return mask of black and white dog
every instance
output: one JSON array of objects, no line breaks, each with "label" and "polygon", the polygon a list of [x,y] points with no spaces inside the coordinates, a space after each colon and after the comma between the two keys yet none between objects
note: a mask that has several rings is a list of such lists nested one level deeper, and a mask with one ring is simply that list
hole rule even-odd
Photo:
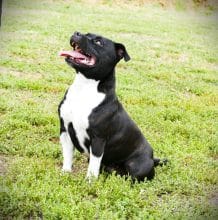
[{"label": "black and white dog", "polygon": [[71,171],[72,168],[73,150],[75,146],[80,152],[85,153],[89,156],[89,162],[87,174],[87,178],[90,180],[92,176],[98,177],[100,168],[103,167],[107,170],[113,170],[122,175],[130,175],[133,179],[142,180],[146,177],[151,180],[155,175],[154,166],[159,164],[160,160],[153,158],[153,150],[139,129],[126,112],[118,100],[115,91],[115,66],[123,57],[125,61],[131,60],[124,46],[101,36],[93,34],[82,34],[76,31],[69,41],[74,50],[70,51],[64,51],[60,52],[60,56],[64,56],[67,63],[76,70],[76,76],[74,81],[67,91],[64,98],[59,105],[60,129],[60,140],[63,150],[63,171]]}]

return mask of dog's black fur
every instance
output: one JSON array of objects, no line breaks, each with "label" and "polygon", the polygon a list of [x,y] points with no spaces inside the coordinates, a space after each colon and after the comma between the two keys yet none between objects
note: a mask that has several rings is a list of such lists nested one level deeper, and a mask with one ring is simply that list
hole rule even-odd
[{"label": "dog's black fur", "polygon": [[[150,145],[140,130],[124,109],[120,102],[119,102],[115,92],[115,66],[123,57],[125,61],[131,60],[126,50],[124,45],[116,43],[104,37],[93,34],[83,34],[75,32],[70,41],[71,46],[75,47],[75,43],[82,50],[84,54],[88,54],[95,58],[95,64],[90,66],[79,63],[67,56],[65,61],[78,72],[83,74],[87,78],[99,81],[98,87],[98,91],[105,94],[105,97],[102,103],[94,109],[89,116],[89,126],[87,130],[89,138],[84,142],[89,152],[92,147],[92,153],[97,157],[103,154],[103,157],[101,163],[105,168],[105,170],[115,170],[119,173],[129,175],[134,179],[141,181],[146,177],[151,180],[155,175],[155,171],[154,167],[159,164],[160,160],[153,157],[153,151]],[[68,130],[72,141],[74,145],[79,151],[83,151],[76,136],[76,132],[71,122],[66,129],[63,122],[65,120],[60,117],[61,127],[61,132]],[[59,116],[60,114],[60,110],[62,102],[59,107]]]}]

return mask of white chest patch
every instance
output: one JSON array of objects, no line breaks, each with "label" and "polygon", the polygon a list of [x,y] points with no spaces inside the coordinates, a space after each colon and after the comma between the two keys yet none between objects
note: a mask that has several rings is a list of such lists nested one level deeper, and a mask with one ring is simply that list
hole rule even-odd
[{"label": "white chest patch", "polygon": [[76,133],[76,135],[80,145],[83,149],[85,153],[88,153],[87,149],[84,144],[86,138],[90,139],[86,131],[89,126],[88,118],[94,108],[98,106],[105,98],[105,94],[98,92],[98,89],[97,89],[99,82],[94,80],[85,78],[82,74],[78,73],[75,78],[74,82],[70,87],[67,93],[66,98],[60,109],[61,116],[64,121],[65,128],[68,128],[68,125],[71,121]]}]

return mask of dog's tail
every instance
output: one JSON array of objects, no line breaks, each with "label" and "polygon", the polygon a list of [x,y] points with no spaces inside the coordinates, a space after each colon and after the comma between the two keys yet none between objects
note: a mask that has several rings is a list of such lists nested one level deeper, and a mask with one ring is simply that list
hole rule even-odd
[{"label": "dog's tail", "polygon": [[168,161],[165,157],[165,159],[154,158],[153,161],[154,161],[154,165],[155,167],[158,166],[162,166],[167,164],[168,162]]}]

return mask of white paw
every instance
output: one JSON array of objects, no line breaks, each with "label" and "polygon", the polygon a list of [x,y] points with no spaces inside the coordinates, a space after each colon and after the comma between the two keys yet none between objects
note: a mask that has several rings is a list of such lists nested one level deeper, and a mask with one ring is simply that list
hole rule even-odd
[{"label": "white paw", "polygon": [[72,170],[72,168],[66,167],[63,166],[62,168],[62,172],[71,172]]},{"label": "white paw", "polygon": [[97,174],[94,174],[90,172],[87,172],[86,179],[89,183],[94,182],[92,181],[97,180],[98,176]]},{"label": "white paw", "polygon": [[86,179],[88,182],[90,184],[96,180],[97,180],[97,178],[93,176],[86,176]]}]

